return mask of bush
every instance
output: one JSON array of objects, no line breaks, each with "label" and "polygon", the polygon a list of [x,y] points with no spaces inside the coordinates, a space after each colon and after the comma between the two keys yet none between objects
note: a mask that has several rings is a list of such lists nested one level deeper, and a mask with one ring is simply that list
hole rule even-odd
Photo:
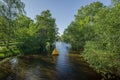
[{"label": "bush", "polygon": [[118,53],[112,53],[108,51],[101,50],[99,49],[98,51],[98,45],[100,45],[95,43],[95,42],[90,41],[86,43],[85,48],[83,54],[82,54],[84,58],[90,65],[92,67],[99,73],[103,74],[102,75],[105,79],[112,78],[115,76],[120,76],[120,58]]}]

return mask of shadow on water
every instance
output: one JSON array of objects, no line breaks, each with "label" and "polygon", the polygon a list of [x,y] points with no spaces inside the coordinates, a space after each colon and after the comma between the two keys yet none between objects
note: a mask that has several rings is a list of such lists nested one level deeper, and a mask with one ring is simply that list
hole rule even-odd
[{"label": "shadow on water", "polygon": [[68,54],[69,49],[70,45],[65,43],[60,42],[56,42],[56,49],[58,50],[59,54],[59,56],[48,57],[36,55],[26,56],[15,57],[4,63],[0,65],[0,80],[100,80],[100,76],[90,68],[88,66],[85,62],[82,61],[79,55],[80,54]]}]

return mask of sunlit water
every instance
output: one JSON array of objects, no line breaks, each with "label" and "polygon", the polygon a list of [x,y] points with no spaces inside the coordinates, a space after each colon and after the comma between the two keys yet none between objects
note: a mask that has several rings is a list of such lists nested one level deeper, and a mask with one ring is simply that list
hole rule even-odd
[{"label": "sunlit water", "polygon": [[70,45],[65,43],[60,42],[56,42],[56,49],[58,50],[59,54],[59,56],[54,56],[51,58],[52,57],[40,56],[36,55],[28,56],[24,57],[24,56],[12,58],[12,59],[0,65],[0,80],[100,80],[100,76],[90,68],[87,66],[89,65],[82,61],[79,55],[80,54],[69,54],[69,51]]}]

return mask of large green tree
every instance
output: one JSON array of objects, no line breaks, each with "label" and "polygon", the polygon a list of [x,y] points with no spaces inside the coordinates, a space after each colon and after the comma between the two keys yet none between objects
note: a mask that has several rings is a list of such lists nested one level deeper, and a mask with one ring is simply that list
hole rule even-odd
[{"label": "large green tree", "polygon": [[55,23],[55,19],[53,18],[52,17],[52,16],[49,10],[48,10],[41,12],[41,14],[36,16],[36,20],[35,22],[26,16],[25,15],[21,15],[17,16],[17,17],[14,21],[16,24],[16,31],[15,29],[16,40],[18,43],[17,47],[19,48],[20,52],[25,54],[28,53],[51,53],[52,48],[53,50],[53,45],[51,45],[55,42],[57,35],[57,28]]},{"label": "large green tree", "polygon": [[119,52],[120,54],[120,42],[119,44],[120,38],[120,19],[118,18],[120,15],[120,13],[118,9],[120,8],[120,2],[118,5],[118,3],[112,7],[107,7],[100,10],[99,13],[96,14],[95,18],[94,27],[94,31],[96,36],[94,41],[90,41],[86,42],[84,53],[84,55],[83,53],[85,59],[90,63],[93,68],[94,68],[104,76],[104,78],[108,79],[109,78],[115,78],[112,76],[120,76],[120,62],[119,64],[120,57]]},{"label": "large green tree", "polygon": [[85,5],[87,6],[81,7],[78,11],[78,12],[75,16],[75,20],[71,23],[65,31],[63,37],[63,39],[67,39],[66,38],[69,40],[66,40],[72,44],[72,48],[73,50],[82,51],[84,50],[84,46],[86,41],[93,40],[94,36],[95,37],[93,28],[94,20],[94,16],[99,12],[102,7],[103,9],[103,4],[99,2],[94,2],[89,5]]},{"label": "large green tree", "polygon": [[47,50],[51,50],[52,49],[52,45],[56,40],[57,35],[58,31],[57,33],[58,28],[56,26],[55,20],[56,19],[52,18],[52,16],[49,10],[48,10],[41,12],[41,14],[36,16],[36,23],[37,31],[37,35],[39,38],[42,45],[41,45],[44,49],[46,45],[47,47],[49,44],[49,49]]},{"label": "large green tree", "polygon": [[1,28],[0,34],[3,34],[2,39],[3,43],[4,43],[6,48],[9,50],[11,50],[9,46],[10,46],[10,42],[11,42],[14,36],[14,28],[17,26],[14,25],[14,21],[13,21],[16,17],[19,13],[20,14],[24,13],[24,8],[25,6],[23,2],[20,1],[22,0],[1,0],[0,3],[0,16],[2,19],[0,21],[1,25],[0,23],[0,30]]},{"label": "large green tree", "polygon": [[[114,78],[120,76],[120,18],[119,20],[120,13],[119,8],[120,10],[120,1],[118,0],[112,0],[112,5],[108,6],[105,6],[99,2],[94,2],[89,5],[83,7],[78,10],[78,14],[75,16],[75,20],[71,23],[65,31],[63,36],[64,40],[69,42],[71,43],[73,47],[79,50],[80,50],[81,46],[83,49],[83,54],[82,54],[84,58],[90,65],[92,67],[98,72],[102,74],[102,76],[106,79],[110,78]],[[72,49],[74,50],[76,49]]]}]

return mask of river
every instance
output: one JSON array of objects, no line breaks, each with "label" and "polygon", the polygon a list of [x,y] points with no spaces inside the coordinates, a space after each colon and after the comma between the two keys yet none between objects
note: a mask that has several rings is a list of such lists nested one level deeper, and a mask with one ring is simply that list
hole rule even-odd
[{"label": "river", "polygon": [[69,47],[68,49],[69,44],[64,43],[60,42],[55,43],[57,44],[56,47],[59,52],[59,56],[53,56],[51,57],[36,55],[22,56],[14,57],[9,60],[5,62],[0,65],[0,80],[100,80],[100,75],[96,73],[93,69],[89,67],[87,63],[82,60],[79,54],[69,54]]}]

